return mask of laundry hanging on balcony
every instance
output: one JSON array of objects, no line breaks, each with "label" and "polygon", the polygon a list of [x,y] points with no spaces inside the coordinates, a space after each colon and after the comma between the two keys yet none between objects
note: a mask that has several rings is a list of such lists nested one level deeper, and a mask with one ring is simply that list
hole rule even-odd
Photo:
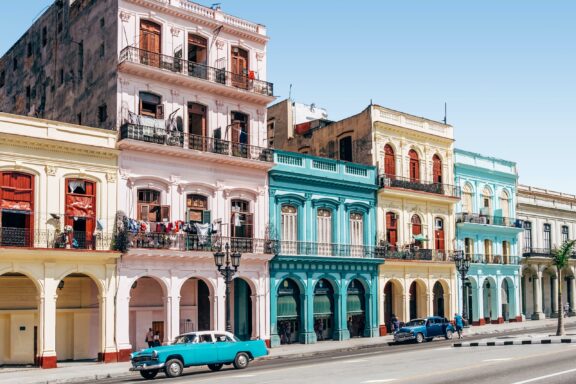
[{"label": "laundry hanging on balcony", "polygon": [[428,239],[425,235],[421,234],[416,234],[418,235],[414,235],[413,237],[415,241],[428,241]]},{"label": "laundry hanging on balcony", "polygon": [[66,216],[72,216],[81,217],[94,216],[93,196],[86,196],[66,195]]}]

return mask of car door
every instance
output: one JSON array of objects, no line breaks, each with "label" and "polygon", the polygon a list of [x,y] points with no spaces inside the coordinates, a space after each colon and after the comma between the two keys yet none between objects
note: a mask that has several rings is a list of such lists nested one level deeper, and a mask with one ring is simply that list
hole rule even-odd
[{"label": "car door", "polygon": [[233,361],[238,351],[238,347],[239,343],[228,336],[229,335],[217,333],[215,334],[216,346],[218,358],[218,363],[228,363]]},{"label": "car door", "polygon": [[191,351],[192,351],[191,364],[189,365],[199,365],[212,364],[218,362],[217,355],[217,350],[212,334],[199,334],[197,340],[196,344],[192,344]]},{"label": "car door", "polygon": [[429,318],[430,326],[429,324],[428,331],[428,337],[435,337],[439,335],[439,329],[441,326],[442,325],[438,323],[438,319],[436,318]]}]

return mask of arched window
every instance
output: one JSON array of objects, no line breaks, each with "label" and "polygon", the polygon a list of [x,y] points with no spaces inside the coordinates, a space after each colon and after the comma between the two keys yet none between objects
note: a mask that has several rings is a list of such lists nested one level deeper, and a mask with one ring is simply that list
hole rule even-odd
[{"label": "arched window", "polygon": [[445,241],[444,222],[442,218],[435,218],[435,249],[441,251],[445,250]]},{"label": "arched window", "polygon": [[81,179],[66,179],[66,193],[65,202],[66,206],[65,219],[65,225],[70,226],[73,230],[71,241],[71,245],[75,248],[85,249],[92,247],[93,234],[95,230],[96,212],[96,186],[94,182]]},{"label": "arched window", "polygon": [[350,212],[350,238],[351,252],[351,256],[356,257],[363,257],[364,233],[363,234],[364,225],[363,214],[358,212]]},{"label": "arched window", "polygon": [[419,158],[418,153],[414,150],[412,148],[409,152],[409,165],[410,181],[415,182],[420,182],[420,169]]},{"label": "arched window", "polygon": [[11,246],[30,247],[33,242],[32,235],[33,235],[34,193],[34,176],[25,173],[8,171],[6,172],[0,172],[0,204],[1,223],[0,234],[2,235],[0,239],[0,244],[4,246]]},{"label": "arched window", "polygon": [[159,67],[160,63],[161,45],[161,26],[158,24],[148,20],[141,20],[140,25],[140,62],[143,64]]},{"label": "arched window", "polygon": [[281,252],[284,254],[296,254],[297,250],[298,233],[297,212],[297,208],[291,205],[285,204],[281,206]]},{"label": "arched window", "polygon": [[471,187],[467,184],[465,184],[463,188],[462,199],[462,212],[465,213],[469,214],[473,212],[473,193]]},{"label": "arched window", "polygon": [[248,84],[248,79],[249,74],[248,70],[249,66],[249,56],[247,51],[239,47],[235,46],[231,48],[231,62],[232,84],[237,87],[242,88],[247,88],[249,83]]},{"label": "arched window", "polygon": [[484,252],[485,260],[483,260],[487,263],[492,263],[492,258],[493,254],[492,247],[492,241],[488,239],[485,239],[484,242]]},{"label": "arched window", "polygon": [[442,161],[439,156],[436,153],[433,157],[433,183],[441,184],[442,182]]},{"label": "arched window", "polygon": [[324,255],[328,256],[331,255],[332,233],[332,211],[328,209],[318,209],[317,214],[317,233],[318,251],[319,255]]},{"label": "arched window", "polygon": [[500,196],[500,204],[501,214],[503,218],[509,218],[510,216],[509,201],[509,196],[506,190],[502,190]]},{"label": "arched window", "polygon": [[384,162],[384,168],[385,176],[389,178],[393,178],[396,174],[395,154],[393,149],[388,143],[384,148],[385,155]]},{"label": "arched window", "polygon": [[485,187],[482,194],[482,203],[483,201],[482,207],[479,214],[483,215],[490,216],[492,211],[492,195],[491,190],[487,187]]},{"label": "arched window", "polygon": [[392,250],[396,249],[398,238],[397,221],[397,217],[396,213],[392,212],[386,212],[386,239]]},{"label": "arched window", "polygon": [[418,215],[414,214],[411,219],[411,223],[412,227],[411,229],[415,244],[420,247],[422,246],[422,225],[420,217]]}]

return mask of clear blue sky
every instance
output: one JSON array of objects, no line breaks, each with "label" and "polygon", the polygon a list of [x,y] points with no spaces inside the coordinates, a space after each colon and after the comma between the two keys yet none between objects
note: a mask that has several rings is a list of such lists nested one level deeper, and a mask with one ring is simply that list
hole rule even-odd
[{"label": "clear blue sky", "polygon": [[[439,120],[443,118],[444,101],[448,102],[448,122],[455,127],[457,147],[515,161],[519,165],[520,182],[576,194],[576,176],[567,165],[575,163],[576,145],[576,1],[489,0],[479,1],[376,0],[352,2],[320,0],[220,0],[223,11],[267,25],[270,38],[268,61],[269,80],[275,84],[275,92],[281,99],[288,96],[289,84],[293,84],[293,98],[304,103],[315,103],[328,109],[330,118],[337,119],[359,112],[372,100],[378,104],[409,113]],[[0,19],[0,54],[4,53],[20,36],[36,16],[52,0],[3,1]]]}]

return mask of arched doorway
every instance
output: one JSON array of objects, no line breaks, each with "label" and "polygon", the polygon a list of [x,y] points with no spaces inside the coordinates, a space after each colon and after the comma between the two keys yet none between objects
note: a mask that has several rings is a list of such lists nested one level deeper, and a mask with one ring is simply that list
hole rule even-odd
[{"label": "arched doorway", "polygon": [[509,321],[510,317],[510,311],[513,309],[511,308],[510,307],[511,302],[510,298],[511,299],[510,295],[511,293],[508,281],[505,278],[502,282],[500,291],[501,297],[501,310],[504,321]]},{"label": "arched doorway", "polygon": [[159,281],[151,277],[145,276],[138,279],[132,284],[131,288],[129,310],[130,336],[130,340],[133,350],[137,350],[148,347],[146,340],[146,336],[150,328],[155,334],[157,333],[161,342],[165,341],[165,325],[166,315],[164,305],[165,288]]},{"label": "arched doorway", "polygon": [[300,332],[300,290],[297,284],[291,279],[284,279],[278,287],[277,298],[277,329],[281,344],[290,344],[298,341],[298,336]]},{"label": "arched doorway", "polygon": [[433,287],[433,315],[435,316],[446,317],[445,309],[444,294],[445,294],[444,289],[441,283],[438,280]]},{"label": "arched doorway", "polygon": [[242,278],[235,278],[233,281],[233,285],[231,295],[232,295],[233,319],[233,326],[234,334],[241,340],[249,340],[252,336],[252,311],[253,305],[251,296],[252,296],[251,286]]},{"label": "arched doorway", "polygon": [[355,279],[350,282],[350,283],[347,289],[347,296],[346,300],[347,304],[347,327],[351,337],[363,337],[365,333],[366,321],[365,292],[363,284],[359,280]]},{"label": "arched doorway", "polygon": [[388,331],[391,332],[391,320],[394,314],[400,321],[407,321],[410,319],[404,319],[404,307],[402,298],[403,294],[403,290],[402,286],[400,282],[396,280],[390,280],[385,284],[384,291],[384,322],[387,327]]},{"label": "arched doorway", "polygon": [[325,279],[320,279],[317,283],[314,290],[314,328],[318,342],[332,338],[334,327],[334,290],[329,281]]},{"label": "arched doorway", "polygon": [[410,320],[418,318],[427,316],[426,305],[426,290],[425,286],[423,282],[417,280],[411,283],[409,290],[409,300],[410,306],[409,310]]},{"label": "arched doorway", "polygon": [[494,319],[495,321],[497,318],[497,311],[498,313],[496,293],[498,294],[496,282],[490,278],[486,278],[483,283],[483,290],[482,288],[483,296],[483,314],[485,322],[488,324]]},{"label": "arched doorway", "polygon": [[38,354],[39,325],[38,310],[38,291],[36,286],[30,278],[20,273],[8,273],[0,276],[0,366],[14,364],[34,364],[35,358]]},{"label": "arched doorway", "polygon": [[208,330],[212,329],[212,304],[210,299],[211,295],[210,290],[207,283],[201,279],[195,278],[189,278],[182,286],[180,294],[180,326],[179,333]]},{"label": "arched doorway", "polygon": [[475,282],[469,278],[466,278],[464,285],[464,297],[466,301],[467,306],[466,310],[467,310],[466,316],[470,324],[474,319],[474,310],[475,312],[474,306],[477,301],[473,294],[473,287],[475,287]]},{"label": "arched doorway", "polygon": [[542,280],[541,284],[542,288],[542,309],[547,317],[552,317],[556,314],[557,308],[556,302],[557,298],[555,293],[557,289],[557,278],[555,270],[551,267],[545,269],[542,275]]},{"label": "arched doorway", "polygon": [[60,281],[57,289],[56,316],[56,353],[58,361],[87,360],[97,360],[99,352],[103,349],[101,343],[100,305],[99,300],[99,289],[93,279],[83,274],[74,273],[69,275]]}]

